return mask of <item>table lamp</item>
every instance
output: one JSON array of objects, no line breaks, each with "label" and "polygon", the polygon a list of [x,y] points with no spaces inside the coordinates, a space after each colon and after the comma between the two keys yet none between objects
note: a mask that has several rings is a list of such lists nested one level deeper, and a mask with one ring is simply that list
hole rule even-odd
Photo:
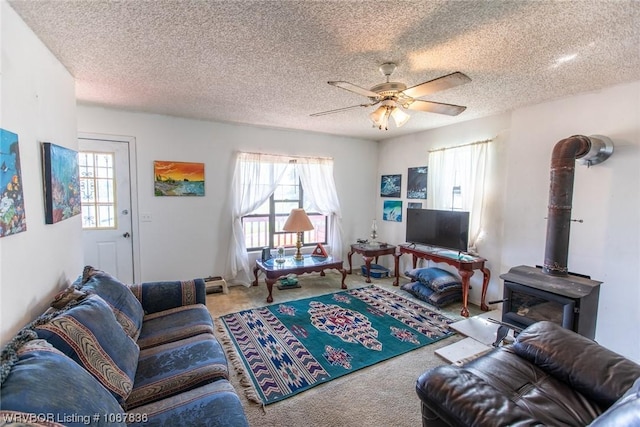
[{"label": "table lamp", "polygon": [[297,250],[294,259],[298,261],[302,260],[303,258],[301,251],[302,243],[302,232],[313,230],[314,227],[304,209],[299,208],[297,209],[292,209],[283,227],[283,231],[292,232],[297,233],[297,239],[296,246]]}]

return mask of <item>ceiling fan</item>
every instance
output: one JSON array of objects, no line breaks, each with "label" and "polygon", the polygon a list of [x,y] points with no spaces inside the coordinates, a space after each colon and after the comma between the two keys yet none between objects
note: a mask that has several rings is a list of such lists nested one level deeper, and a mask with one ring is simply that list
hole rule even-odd
[{"label": "ceiling fan", "polygon": [[407,88],[404,83],[390,81],[390,76],[398,66],[392,62],[382,63],[378,70],[386,77],[386,82],[374,86],[369,90],[344,81],[328,81],[329,84],[369,98],[369,103],[351,106],[312,114],[310,116],[319,116],[336,113],[360,107],[368,107],[380,104],[378,108],[369,115],[375,128],[387,130],[389,117],[393,118],[397,127],[403,126],[411,117],[402,110],[405,109],[449,115],[454,116],[463,112],[467,107],[416,99],[427,95],[467,83],[472,80],[463,73],[456,72]]}]

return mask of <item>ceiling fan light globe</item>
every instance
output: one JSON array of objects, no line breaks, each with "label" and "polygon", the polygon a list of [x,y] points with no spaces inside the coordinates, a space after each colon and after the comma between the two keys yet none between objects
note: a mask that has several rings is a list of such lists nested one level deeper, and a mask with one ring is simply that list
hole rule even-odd
[{"label": "ceiling fan light globe", "polygon": [[407,123],[411,116],[407,114],[399,108],[394,108],[392,112],[391,111],[391,116],[394,120],[398,128],[402,126]]},{"label": "ceiling fan light globe", "polygon": [[382,107],[385,109],[384,114],[381,119],[380,125],[379,128],[381,131],[384,127],[384,130],[388,130],[388,128],[389,118],[393,109],[393,107],[392,107],[384,106],[386,107]]},{"label": "ceiling fan light globe", "polygon": [[386,107],[382,106],[380,106],[373,112],[369,115],[370,120],[373,122],[374,126],[379,127],[380,127],[386,112]]}]

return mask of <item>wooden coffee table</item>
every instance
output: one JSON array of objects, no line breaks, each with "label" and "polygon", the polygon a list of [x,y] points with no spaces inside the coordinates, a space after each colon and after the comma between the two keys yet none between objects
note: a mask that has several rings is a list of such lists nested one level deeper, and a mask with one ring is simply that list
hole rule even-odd
[{"label": "wooden coffee table", "polygon": [[331,256],[324,258],[305,255],[302,260],[297,261],[292,257],[286,257],[284,263],[279,263],[272,259],[265,261],[258,259],[254,268],[254,275],[255,279],[252,286],[258,286],[258,272],[262,270],[265,274],[265,281],[268,290],[267,303],[273,302],[272,292],[274,283],[280,278],[292,274],[300,275],[305,273],[320,272],[321,276],[325,275],[324,270],[333,269],[338,270],[342,275],[341,289],[347,289],[345,282],[347,272],[343,267],[343,262],[336,260]]}]

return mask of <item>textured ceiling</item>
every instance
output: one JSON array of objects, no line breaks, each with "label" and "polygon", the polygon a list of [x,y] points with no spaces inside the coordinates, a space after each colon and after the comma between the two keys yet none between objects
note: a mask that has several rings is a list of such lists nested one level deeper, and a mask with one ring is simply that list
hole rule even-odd
[{"label": "textured ceiling", "polygon": [[[497,1],[202,1],[8,0],[10,4],[75,78],[78,101],[111,107],[201,119],[320,132],[378,140],[496,114],[522,106],[640,79],[640,1]],[[367,98],[327,84],[328,80],[343,80],[368,89],[385,80],[378,65],[391,60],[399,65],[391,80],[411,86],[459,70],[473,79],[470,83],[433,94],[421,99],[467,106],[467,110],[455,117],[410,110],[411,119],[401,129],[391,125],[388,131],[373,129],[367,115],[376,107],[360,108],[315,118],[309,114],[368,102]]]}]

